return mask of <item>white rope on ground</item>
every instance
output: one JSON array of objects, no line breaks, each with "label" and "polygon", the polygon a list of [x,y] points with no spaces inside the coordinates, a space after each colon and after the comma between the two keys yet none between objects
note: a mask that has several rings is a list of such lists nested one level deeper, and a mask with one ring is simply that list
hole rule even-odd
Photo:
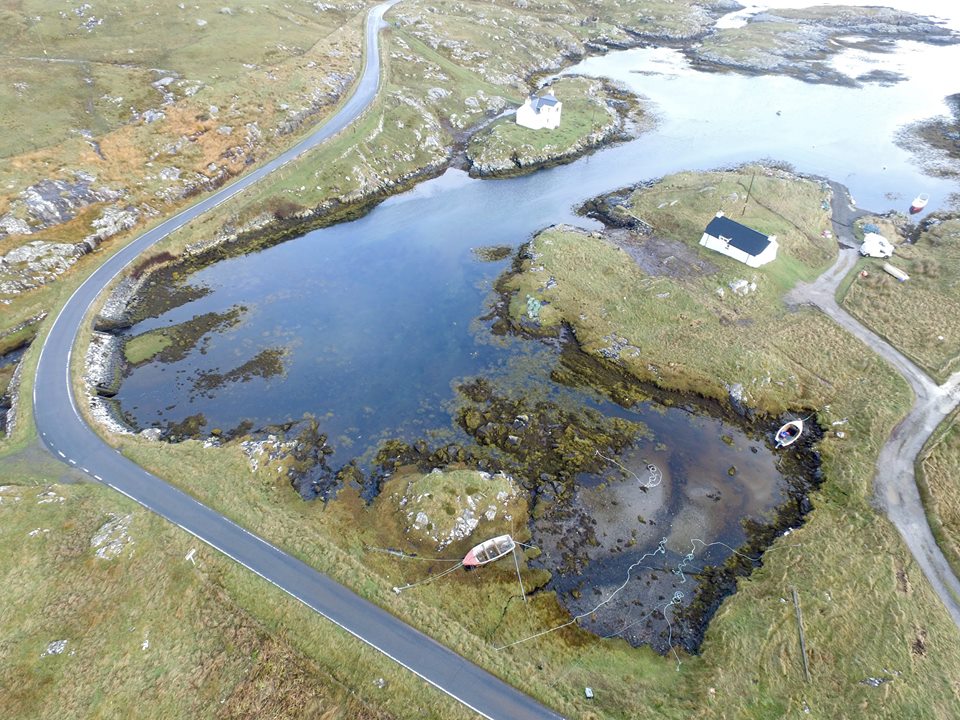
[{"label": "white rope on ground", "polygon": [[365,545],[364,550],[379,552],[387,554],[406,560],[415,560],[433,562],[439,562],[458,563],[462,560],[447,558],[441,558],[421,556],[405,553],[399,550]]},{"label": "white rope on ground", "polygon": [[625,588],[631,577],[632,571],[644,561],[647,557],[651,557],[661,553],[666,554],[666,548],[665,547],[667,540],[664,536],[660,541],[656,550],[646,553],[639,559],[629,566],[627,572],[627,576],[623,583],[617,588],[606,598],[599,603],[591,610],[573,617],[567,622],[549,629],[540,632],[505,645],[495,647],[496,650],[502,650],[528,641],[569,626],[577,622],[578,620],[588,616],[604,605],[610,602],[619,592]]},{"label": "white rope on ground", "polygon": [[673,606],[678,606],[685,595],[680,591],[675,591],[671,601],[664,606],[662,613],[668,624],[668,645],[673,652],[677,663],[676,670],[678,673],[682,664],[678,654],[672,642],[672,619],[667,617],[667,609]]},{"label": "white rope on ground", "polygon": [[[533,640],[576,623],[577,621],[594,613],[601,607],[612,601],[616,595],[622,591],[630,581],[633,570],[639,566],[646,558],[661,554],[666,554],[666,546],[667,538],[663,537],[659,542],[656,550],[646,553],[627,568],[627,576],[623,583],[608,596],[590,610],[573,617],[569,621],[553,627],[504,645],[493,647],[498,651]],[[725,547],[735,554],[755,562],[759,561],[760,557],[754,558],[738,551],[725,543],[717,541],[709,544],[698,538],[691,538],[692,549],[681,560],[677,567],[672,572],[681,578],[680,583],[686,582],[685,566],[694,560],[697,543],[703,546],[704,550],[715,545],[720,545]],[[679,589],[668,604],[664,608],[663,614],[668,623],[669,635],[668,642],[672,645],[672,622],[665,611],[669,607],[679,605],[685,595]],[[617,634],[641,621],[654,612],[652,611],[645,616],[621,629]],[[678,669],[681,662],[676,650],[672,648],[677,659]],[[798,547],[803,544],[792,544],[780,547]],[[767,548],[766,552],[777,548]]]},{"label": "white rope on ground", "polygon": [[663,477],[662,471],[654,464],[648,463],[646,467],[649,474],[648,480],[644,481],[633,471],[623,465],[613,458],[609,458],[604,455],[598,450],[595,450],[596,455],[611,463],[615,464],[625,472],[631,475],[645,488],[651,489],[661,484]]},{"label": "white rope on ground", "polygon": [[525,603],[528,601],[522,581],[519,564],[519,561],[517,555],[516,542],[515,546],[512,552],[515,562],[516,569],[517,573],[518,581],[520,585],[521,591],[522,596]]},{"label": "white rope on ground", "polygon": [[404,586],[395,586],[391,589],[398,595],[405,590],[429,583],[453,572],[459,569],[463,566],[463,562],[459,560],[458,564],[448,569],[437,575],[431,576],[415,583],[403,585]]}]

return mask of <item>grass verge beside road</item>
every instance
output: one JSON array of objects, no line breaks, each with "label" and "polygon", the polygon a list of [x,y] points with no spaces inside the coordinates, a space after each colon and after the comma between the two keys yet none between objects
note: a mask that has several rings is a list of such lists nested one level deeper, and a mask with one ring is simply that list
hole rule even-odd
[{"label": "grass verge beside road", "polygon": [[960,495],[958,483],[960,476],[960,427],[958,423],[958,414],[954,413],[946,419],[932,436],[918,458],[916,470],[917,481],[929,523],[939,546],[956,574],[960,575]]},{"label": "grass verge beside road", "polygon": [[[135,710],[136,717],[305,717],[382,720],[394,717],[468,717],[460,706],[290,598],[160,518],[97,484],[47,485],[38,474],[38,483],[0,487],[0,537],[6,550],[0,562],[0,646],[0,685],[6,718],[119,716]],[[300,646],[322,647],[308,656]],[[381,690],[375,681],[382,676],[386,683]]]}]

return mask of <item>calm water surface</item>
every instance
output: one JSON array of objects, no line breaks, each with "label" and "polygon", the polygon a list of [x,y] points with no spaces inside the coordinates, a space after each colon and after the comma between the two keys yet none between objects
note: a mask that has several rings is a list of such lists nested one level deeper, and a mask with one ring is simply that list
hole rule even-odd
[{"label": "calm water surface", "polygon": [[[358,221],[313,232],[264,251],[223,262],[193,275],[188,282],[210,288],[210,294],[133,328],[131,334],[239,305],[248,308],[241,324],[205,339],[202,350],[177,363],[149,363],[135,370],[120,389],[121,406],[142,426],[161,425],[202,411],[212,427],[230,428],[247,418],[260,425],[313,414],[322,418],[339,451],[349,442],[352,455],[382,435],[447,424],[444,408],[454,380],[487,371],[506,362],[503,343],[492,343],[477,323],[493,282],[508,262],[481,263],[471,249],[494,244],[519,245],[544,226],[559,222],[592,223],[573,215],[571,207],[587,198],[618,187],[684,169],[708,169],[763,158],[790,162],[800,171],[843,181],[861,206],[876,210],[901,209],[921,190],[932,196],[928,210],[936,210],[957,187],[923,174],[909,154],[894,143],[894,135],[904,123],[946,112],[942,97],[960,89],[960,80],[951,88],[936,67],[960,67],[960,47],[926,47],[904,41],[896,52],[867,58],[907,74],[911,80],[891,86],[868,85],[857,89],[806,84],[789,78],[698,73],[689,68],[679,53],[668,49],[637,49],[589,59],[568,71],[615,77],[651,99],[661,122],[656,130],[631,143],[608,149],[570,165],[511,180],[473,180],[456,170],[388,201]],[[227,372],[266,348],[287,348],[284,376],[229,384],[202,394],[193,385],[202,373]],[[848,53],[837,64],[866,62],[860,53]]]}]

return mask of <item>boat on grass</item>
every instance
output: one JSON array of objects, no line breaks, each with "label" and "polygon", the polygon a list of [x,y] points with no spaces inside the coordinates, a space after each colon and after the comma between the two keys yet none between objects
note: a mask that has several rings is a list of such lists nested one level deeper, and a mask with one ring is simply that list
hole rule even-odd
[{"label": "boat on grass", "polygon": [[463,561],[464,567],[473,567],[483,565],[499,559],[512,552],[516,548],[516,543],[510,535],[501,535],[485,541],[475,546],[468,552]]},{"label": "boat on grass", "polygon": [[926,194],[919,194],[913,201],[910,207],[910,214],[915,214],[920,212],[927,204],[929,200],[929,196]]},{"label": "boat on grass", "polygon": [[803,420],[797,419],[788,422],[781,426],[777,432],[775,437],[776,443],[776,448],[784,448],[795,442],[801,436],[803,429]]}]

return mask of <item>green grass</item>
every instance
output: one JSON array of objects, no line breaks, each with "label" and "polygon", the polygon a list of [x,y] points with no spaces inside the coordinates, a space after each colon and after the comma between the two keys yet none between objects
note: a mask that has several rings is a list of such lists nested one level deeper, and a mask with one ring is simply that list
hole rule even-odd
[{"label": "green grass", "polygon": [[911,279],[902,283],[882,271],[880,260],[864,260],[855,270],[867,270],[867,277],[851,274],[852,280],[842,300],[844,308],[927,371],[937,382],[943,382],[957,369],[960,358],[960,294],[957,287],[955,269],[960,263],[960,219],[948,219],[924,231],[914,244],[899,244],[890,263],[906,271]]},{"label": "green grass", "polygon": [[958,496],[958,479],[960,475],[960,429],[957,424],[958,414],[954,413],[944,421],[931,438],[918,458],[916,470],[918,484],[930,525],[940,547],[955,573],[960,573],[960,500]]},{"label": "green grass", "polygon": [[[0,491],[0,539],[6,549],[0,561],[0,683],[6,719],[113,717],[134,712],[137,717],[321,717],[326,719],[411,717],[423,706],[423,717],[467,717],[458,705],[269,585],[155,515],[99,485],[6,485]],[[90,542],[110,519],[125,519],[126,535],[119,554],[111,559],[98,558]],[[67,640],[63,654],[43,655],[50,642]],[[381,692],[373,683],[381,676],[389,683]],[[193,550],[193,562],[184,559]]]},{"label": "green grass", "polygon": [[[702,717],[765,718],[805,714],[804,705],[829,717],[954,717],[960,706],[953,678],[959,662],[957,631],[893,527],[871,507],[874,461],[883,441],[911,404],[909,387],[895,372],[823,315],[813,311],[787,312],[776,296],[795,278],[809,278],[821,269],[828,256],[807,246],[821,225],[813,221],[800,236],[781,225],[787,270],[777,269],[780,259],[756,272],[697,247],[702,225],[692,201],[670,177],[633,201],[634,210],[653,226],[653,234],[671,237],[720,268],[715,275],[653,276],[642,271],[632,257],[606,240],[568,228],[548,229],[534,239],[532,247],[542,271],[531,271],[529,260],[507,286],[523,299],[528,293],[548,302],[540,313],[547,323],[567,322],[590,353],[607,344],[604,338],[614,332],[640,351],[624,353],[619,360],[634,375],[673,387],[724,399],[728,383],[740,382],[747,391],[749,405],[777,413],[793,408],[815,409],[827,433],[819,445],[826,482],[813,498],[815,509],[802,528],[778,540],[765,557],[764,567],[739,584],[712,622],[689,688]],[[715,288],[743,272],[758,274],[758,298],[718,297]],[[799,589],[813,682],[804,681],[790,588]],[[779,208],[781,217],[818,217],[821,194],[816,190],[794,209]],[[774,206],[784,188],[753,186],[760,205]],[[868,677],[892,678],[880,694],[860,682]],[[746,218],[768,233],[776,229],[761,216],[751,218],[749,205]],[[843,439],[829,429],[833,420],[846,420]],[[557,281],[554,289],[542,290],[547,276]],[[517,314],[527,309],[522,301],[513,307]]]},{"label": "green grass", "polygon": [[[716,265],[712,274],[692,267],[677,278],[668,262],[662,274],[648,275],[631,261],[626,251],[577,230],[553,228],[538,234],[533,246],[548,274],[524,272],[510,280],[512,314],[525,312],[527,294],[546,302],[539,316],[546,326],[572,321],[580,344],[591,353],[609,345],[612,333],[624,337],[642,352],[632,364],[637,375],[668,387],[724,398],[727,384],[742,383],[752,406],[777,413],[798,402],[814,408],[825,402],[823,389],[836,386],[829,371],[805,372],[802,364],[820,364],[816,358],[829,357],[833,350],[828,344],[803,363],[774,361],[785,350],[799,360],[811,340],[819,346],[811,327],[819,322],[807,313],[789,314],[779,298],[796,280],[812,278],[829,265],[836,250],[819,233],[828,221],[819,204],[824,194],[818,184],[789,177],[767,176],[749,169],[739,173],[680,174],[633,194],[622,211],[653,226],[655,236],[683,245],[684,254]],[[718,209],[763,232],[777,235],[781,247],[776,261],[756,270],[698,245],[704,226]],[[740,279],[756,282],[757,290],[744,297],[733,294],[728,284]],[[739,212],[751,180],[755,183],[745,216]],[[543,290],[547,276],[556,278],[557,288]],[[642,253],[644,244],[654,241],[640,237],[636,240]],[[694,337],[701,352],[688,352]]]},{"label": "green grass", "polygon": [[[214,451],[193,440],[172,446],[145,443],[136,438],[122,438],[117,446],[136,462],[171,481],[243,525],[256,528],[261,535],[524,690],[571,717],[644,717],[651,694],[668,695],[661,703],[675,709],[682,701],[684,675],[677,684],[663,685],[675,675],[673,660],[659,657],[647,648],[633,649],[621,641],[600,640],[573,627],[503,652],[494,648],[568,620],[552,593],[539,593],[526,604],[519,601],[513,562],[490,567],[484,574],[458,572],[435,584],[396,595],[391,589],[450,567],[446,562],[403,561],[372,548],[397,548],[427,557],[461,558],[476,541],[472,536],[437,551],[435,542],[406,535],[407,517],[390,498],[391,490],[370,507],[361,502],[355,492],[345,488],[336,501],[324,505],[302,502],[277,470],[283,463],[267,464],[253,474],[236,443]],[[524,540],[528,532],[517,517],[511,520],[502,515],[484,524],[484,536],[511,533]],[[544,583],[544,573],[524,568],[524,583],[528,590]],[[586,703],[581,690],[586,684],[603,690],[592,705]],[[475,473],[468,473],[467,485],[477,482]],[[634,695],[620,692],[625,685],[635,689]],[[411,478],[416,485],[431,479]],[[679,717],[673,709],[667,716]]]},{"label": "green grass", "polygon": [[124,354],[127,362],[133,365],[149,360],[169,347],[173,344],[173,340],[163,328],[143,333],[128,340],[124,346]]}]

